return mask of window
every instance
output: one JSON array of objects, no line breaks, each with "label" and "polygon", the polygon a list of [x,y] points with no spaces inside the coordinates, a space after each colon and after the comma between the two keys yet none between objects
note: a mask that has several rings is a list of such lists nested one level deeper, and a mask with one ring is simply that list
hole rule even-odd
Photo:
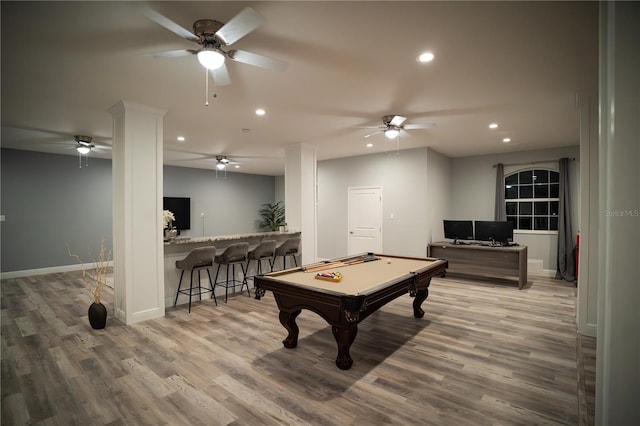
[{"label": "window", "polygon": [[558,231],[559,197],[559,175],[557,171],[542,169],[527,169],[505,176],[505,186],[506,220],[512,222],[514,230],[553,231]]}]

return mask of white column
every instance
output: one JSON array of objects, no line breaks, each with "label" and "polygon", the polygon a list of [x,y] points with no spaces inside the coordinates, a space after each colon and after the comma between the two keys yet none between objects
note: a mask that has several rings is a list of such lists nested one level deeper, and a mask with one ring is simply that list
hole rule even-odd
[{"label": "white column", "polygon": [[640,258],[639,254],[640,228],[640,94],[640,2],[600,2],[600,9],[600,142],[599,161],[600,177],[599,260],[601,265],[599,273],[596,383],[596,425],[640,425]]},{"label": "white column", "polygon": [[316,231],[317,191],[317,167],[315,147],[304,144],[296,144],[285,147],[285,198],[286,220],[289,230],[301,230],[301,242],[302,264],[308,264],[316,261],[316,245],[317,235]]},{"label": "white column", "polygon": [[113,248],[114,268],[115,316],[126,324],[164,316],[164,260],[161,216],[163,189],[163,117],[166,111],[123,101],[108,109],[113,118],[113,151],[112,155],[113,185]]}]

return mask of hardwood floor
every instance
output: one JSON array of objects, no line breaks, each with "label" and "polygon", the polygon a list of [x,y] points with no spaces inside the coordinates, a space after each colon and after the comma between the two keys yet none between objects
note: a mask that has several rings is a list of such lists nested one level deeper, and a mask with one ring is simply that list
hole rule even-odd
[{"label": "hardwood floor", "polygon": [[592,419],[579,413],[575,312],[576,290],[572,283],[533,277],[533,283],[519,292],[516,285],[449,277],[433,279],[429,298],[424,302],[425,318],[413,319],[410,296],[400,297],[363,321],[350,352],[355,364],[349,371],[339,370],[334,363],[337,349],[329,326],[317,315],[305,310],[298,318],[300,337],[297,349],[285,349],[280,342],[287,334],[279,322],[276,304],[270,292],[260,301],[241,295],[215,306],[212,300],[194,304],[190,315],[185,306],[169,309],[165,317],[125,327],[113,317],[113,294],[108,288],[103,297],[110,316],[105,330],[91,330],[86,315],[92,296],[81,282],[79,272],[2,280],[1,340],[2,424],[76,425],[301,424],[326,425],[529,425],[533,424],[560,425],[592,424]]}]

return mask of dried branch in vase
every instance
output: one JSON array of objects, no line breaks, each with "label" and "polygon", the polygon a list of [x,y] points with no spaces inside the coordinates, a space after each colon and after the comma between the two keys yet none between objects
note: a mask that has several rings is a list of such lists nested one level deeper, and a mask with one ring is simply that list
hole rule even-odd
[{"label": "dried branch in vase", "polygon": [[[110,272],[109,264],[111,259],[111,250],[106,250],[103,237],[101,242],[99,255],[97,259],[92,258],[93,267],[93,273],[87,271],[84,263],[81,259],[79,255],[72,253],[68,243],[67,244],[67,248],[68,254],[76,259],[82,268],[82,276],[83,280],[87,286],[91,286],[91,282],[94,284],[93,297],[95,303],[100,303],[100,297],[103,286],[105,285],[107,276]],[[92,257],[90,252],[89,255]]]}]

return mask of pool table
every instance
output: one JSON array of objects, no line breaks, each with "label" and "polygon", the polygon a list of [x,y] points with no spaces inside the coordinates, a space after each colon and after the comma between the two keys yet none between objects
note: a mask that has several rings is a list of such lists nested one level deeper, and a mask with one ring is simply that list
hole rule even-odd
[{"label": "pool table", "polygon": [[[256,299],[260,299],[268,289],[272,292],[280,312],[279,317],[280,322],[289,333],[282,343],[287,348],[296,348],[299,332],[296,320],[302,309],[308,309],[318,314],[330,324],[338,347],[336,362],[338,368],[346,370],[352,366],[353,361],[349,354],[349,350],[357,335],[357,325],[372,313],[389,302],[408,292],[413,299],[413,316],[421,319],[424,315],[421,305],[428,296],[428,289],[432,277],[444,273],[447,266],[447,260],[428,258],[406,257],[369,253],[342,258],[255,276],[255,288]],[[342,276],[338,282],[315,278],[318,274],[325,275],[338,273]]]}]

